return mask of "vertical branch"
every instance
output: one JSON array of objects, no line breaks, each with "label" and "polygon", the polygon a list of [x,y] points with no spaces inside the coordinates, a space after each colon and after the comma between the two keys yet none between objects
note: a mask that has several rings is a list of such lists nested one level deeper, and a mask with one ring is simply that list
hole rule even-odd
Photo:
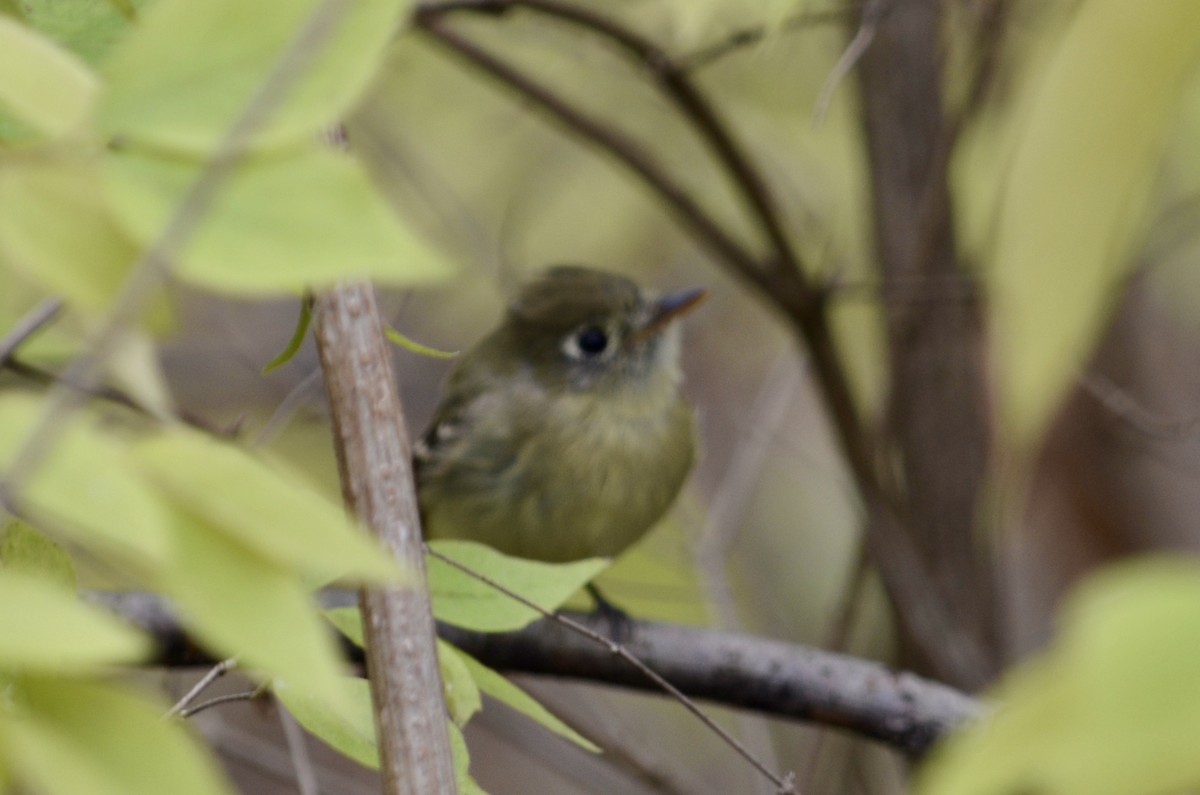
[{"label": "vertical branch", "polygon": [[948,183],[948,167],[954,141],[954,126],[946,121],[942,85],[942,13],[938,0],[915,0],[891,7],[879,22],[873,45],[862,55],[859,71],[863,112],[862,121],[870,170],[876,249],[885,287],[917,282],[927,285],[924,301],[889,302],[886,313],[891,379],[885,440],[903,463],[907,529],[932,578],[933,594],[949,611],[953,630],[974,648],[982,669],[960,673],[957,684],[976,687],[988,680],[999,664],[993,564],[979,537],[977,512],[990,449],[983,368],[982,324],[972,277],[962,268]]},{"label": "vertical branch", "polygon": [[386,795],[426,795],[456,792],[456,786],[435,644],[435,631],[426,589],[419,517],[412,475],[410,447],[391,362],[372,288],[367,283],[343,286],[321,295],[317,301],[316,338],[330,403],[339,469],[346,503],[404,566],[409,579],[403,584],[384,589],[363,589],[360,600],[367,643],[367,665],[373,695]]}]

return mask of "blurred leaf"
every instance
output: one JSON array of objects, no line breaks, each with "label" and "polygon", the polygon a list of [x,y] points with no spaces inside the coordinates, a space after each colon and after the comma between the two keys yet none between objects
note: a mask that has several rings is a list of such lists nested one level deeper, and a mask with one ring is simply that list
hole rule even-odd
[{"label": "blurred leaf", "polygon": [[372,698],[368,681],[357,677],[342,677],[340,681],[345,692],[341,700],[349,707],[341,712],[331,710],[322,702],[311,698],[303,692],[290,687],[284,682],[278,682],[272,690],[302,726],[335,750],[369,768],[378,769],[380,764],[376,736]]},{"label": "blurred leaf", "polygon": [[422,344],[389,327],[385,329],[386,336],[392,343],[415,354],[437,359],[452,359],[459,355],[459,351],[442,351]]},{"label": "blurred leaf", "polygon": [[190,629],[208,646],[222,656],[236,656],[248,666],[281,678],[306,698],[323,703],[329,709],[352,717],[353,709],[340,682],[341,660],[332,637],[298,576],[229,539],[219,528],[181,513],[177,518],[177,557],[163,573],[162,588],[175,597]]},{"label": "blurred leaf", "polygon": [[59,587],[70,593],[74,593],[76,588],[76,578],[73,564],[68,553],[47,536],[19,520],[11,520],[0,534],[0,571],[13,571],[32,576]]},{"label": "blurred leaf", "polygon": [[[178,254],[180,276],[210,288],[253,294],[297,293],[352,278],[371,278],[385,283],[407,284],[431,281],[451,274],[443,259],[404,226],[381,200],[355,160],[312,143],[275,156],[249,159],[234,172],[197,230]],[[133,151],[121,151],[108,158],[108,186],[115,213],[133,237],[146,246],[157,239],[177,205],[205,167],[201,162],[164,158]]]},{"label": "blurred leaf", "polygon": [[0,756],[7,757],[16,778],[25,784],[29,791],[57,795],[157,795],[229,795],[233,791],[226,787],[213,762],[201,751],[182,725],[162,721],[162,707],[114,686],[57,679],[23,679],[19,685],[20,714],[9,716],[0,714]]},{"label": "blurred leaf", "polygon": [[137,661],[148,653],[150,646],[143,635],[102,611],[79,602],[74,595],[39,577],[5,568],[0,569],[0,659],[0,666],[52,671],[82,670],[112,663]]},{"label": "blurred leaf", "polygon": [[91,113],[99,88],[98,81],[88,68],[71,54],[32,29],[9,18],[0,16],[0,103],[26,121],[50,136],[61,136],[79,128]]},{"label": "blurred leaf", "polygon": [[268,374],[284,364],[292,360],[303,344],[307,337],[307,333],[311,323],[313,306],[313,299],[311,294],[305,294],[300,303],[300,313],[292,336],[284,350],[263,368],[263,375]]},{"label": "blurred leaf", "polygon": [[145,11],[135,30],[120,43],[103,68],[110,82],[100,115],[107,133],[120,139],[199,154],[211,152],[220,138],[241,113],[303,29],[320,13],[326,38],[309,44],[310,60],[264,128],[256,135],[259,146],[274,146],[305,141],[343,116],[367,86],[410,4],[399,0],[363,0],[353,3],[326,3],[321,0],[258,0],[254,3],[220,0],[199,3],[188,0],[160,0]]},{"label": "blurred leaf", "polygon": [[457,788],[459,795],[488,795],[474,780],[469,774],[470,759],[469,752],[464,738],[458,726],[451,722],[448,726],[455,769]]},{"label": "blurred leaf", "polygon": [[112,378],[113,385],[121,389],[142,408],[159,419],[166,421],[176,416],[173,400],[159,361],[159,352],[153,341],[145,335],[131,331],[121,335],[107,364],[107,368]]},{"label": "blurred leaf", "polygon": [[1181,791],[1200,781],[1200,759],[1189,739],[1200,732],[1200,624],[1200,566],[1193,560],[1153,559],[1117,566],[1089,580],[1072,597],[1063,616],[1063,634],[1050,651],[1009,674],[996,692],[997,712],[946,742],[922,772],[918,791],[924,795],[998,795],[1015,792],[1084,793],[1091,795],[1119,795]]},{"label": "blurred leaf", "polygon": [[[43,516],[54,522],[54,529],[95,551],[113,552],[136,564],[163,562],[169,554],[170,532],[160,497],[130,460],[126,446],[115,434],[96,426],[86,413],[72,418],[43,462],[32,475],[21,498],[35,518]],[[0,468],[6,467],[41,414],[43,402],[29,395],[10,394],[0,397]]]},{"label": "blurred leaf", "polygon": [[1123,0],[1095,0],[1081,5],[1070,28],[1029,101],[1024,127],[1000,204],[995,260],[992,267],[1005,419],[1019,443],[1028,444],[1040,434],[1067,387],[1076,376],[1120,282],[1131,265],[1130,242],[1143,215],[1141,207],[1178,94],[1200,50],[1200,5],[1190,0],[1165,0],[1154,5],[1154,13]]},{"label": "blurred leaf", "polygon": [[359,607],[341,607],[325,610],[322,615],[334,625],[334,627],[360,648],[365,648],[365,636]]},{"label": "blurred leaf", "polygon": [[439,639],[437,647],[446,704],[452,721],[459,727],[464,727],[471,717],[482,709],[482,700],[479,688],[464,660],[464,656],[454,647]]},{"label": "blurred leaf", "polygon": [[[75,53],[87,63],[93,65],[98,64],[117,40],[130,28],[130,15],[123,12],[129,4],[123,0],[72,0],[68,3],[61,0],[22,0],[29,20],[32,25]],[[139,6],[148,0],[138,0]]]},{"label": "blurred leaf", "polygon": [[[484,575],[548,611],[553,611],[609,564],[607,559],[590,559],[564,564],[551,564],[506,556],[487,546],[469,541],[440,540],[429,543],[432,548],[474,571]],[[468,629],[491,632],[516,631],[543,616],[539,613],[474,577],[434,557],[427,557],[428,572],[434,615],[439,620]]]},{"label": "blurred leaf", "polygon": [[0,205],[5,209],[0,215],[0,249],[8,263],[51,291],[83,307],[98,310],[108,306],[138,255],[133,242],[118,228],[109,214],[100,173],[93,164],[83,159],[35,158],[0,169]]},{"label": "blurred leaf", "polygon": [[217,441],[177,425],[139,444],[134,452],[148,475],[187,511],[210,524],[215,530],[271,561],[325,581],[341,577],[372,580],[394,580],[399,574],[396,564],[365,532],[348,519],[341,506],[326,498],[290,472],[282,462],[257,457],[231,443]]},{"label": "blurred leaf", "polygon": [[500,702],[528,717],[555,733],[594,753],[601,753],[600,748],[568,726],[547,710],[544,706],[515,685],[501,674],[486,666],[460,650],[446,644],[458,656],[480,690]]}]

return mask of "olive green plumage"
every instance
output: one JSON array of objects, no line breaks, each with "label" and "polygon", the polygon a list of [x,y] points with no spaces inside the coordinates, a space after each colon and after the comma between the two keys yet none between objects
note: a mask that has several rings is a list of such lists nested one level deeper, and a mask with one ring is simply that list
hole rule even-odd
[{"label": "olive green plumage", "polygon": [[519,293],[499,327],[461,357],[449,379],[445,397],[415,452],[420,500],[427,537],[477,540],[515,556],[558,562],[594,556],[616,556],[642,537],[671,505],[695,461],[694,415],[680,393],[679,328],[672,320],[698,303],[704,292],[690,291],[658,298],[621,276],[580,267],[562,266],[550,270]]}]

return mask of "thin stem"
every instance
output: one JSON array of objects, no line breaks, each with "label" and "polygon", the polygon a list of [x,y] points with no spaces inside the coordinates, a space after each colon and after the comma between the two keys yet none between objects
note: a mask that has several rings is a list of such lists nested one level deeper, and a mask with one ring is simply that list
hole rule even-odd
[{"label": "thin stem", "polygon": [[449,557],[426,545],[426,553],[503,594],[540,614],[545,618],[607,649],[612,654],[622,659],[678,702],[704,725],[777,787],[779,793],[791,793],[795,795],[794,774],[778,775],[764,765],[735,738],[722,728],[685,694],[631,653],[622,645],[574,620],[546,609],[484,574]]},{"label": "thin stem", "polygon": [[163,718],[170,718],[176,716],[186,716],[186,712],[189,705],[214,682],[235,668],[237,664],[236,658],[228,658],[216,664],[165,714]]}]

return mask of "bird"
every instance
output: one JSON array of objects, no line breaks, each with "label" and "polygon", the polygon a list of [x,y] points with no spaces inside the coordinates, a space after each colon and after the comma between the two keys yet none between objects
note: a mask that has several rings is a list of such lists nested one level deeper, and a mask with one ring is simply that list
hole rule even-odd
[{"label": "bird", "polygon": [[[597,557],[615,558],[643,537],[671,507],[695,463],[697,446],[695,412],[681,393],[680,330],[677,320],[705,300],[705,289],[691,289],[659,295],[621,275],[579,265],[560,265],[547,270],[520,290],[497,327],[460,357],[449,375],[443,398],[427,429],[414,446],[414,466],[426,539],[473,539],[511,556],[554,563]],[[593,589],[599,608],[604,601]]]}]

